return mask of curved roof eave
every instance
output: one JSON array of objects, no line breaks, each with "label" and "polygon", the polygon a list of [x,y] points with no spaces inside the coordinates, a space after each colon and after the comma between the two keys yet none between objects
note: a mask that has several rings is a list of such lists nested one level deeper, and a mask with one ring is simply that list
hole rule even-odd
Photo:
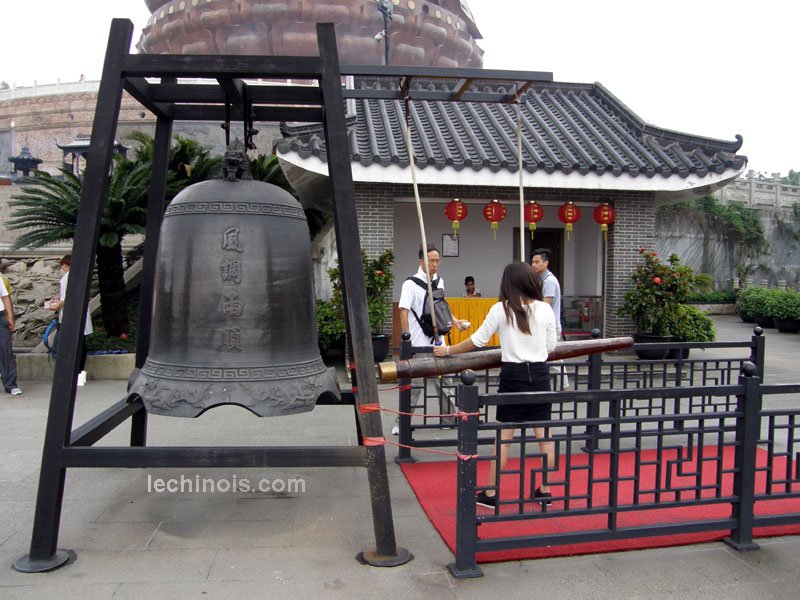
[{"label": "curved roof eave", "polygon": [[[543,170],[523,173],[523,186],[533,188],[588,189],[650,192],[656,193],[659,201],[675,201],[677,196],[702,196],[717,190],[743,173],[746,167],[746,161],[738,168],[729,168],[719,173],[709,172],[701,176],[696,174],[648,177],[639,175],[589,172],[585,174],[576,171],[566,174],[561,171],[548,173]],[[430,184],[468,186],[519,187],[518,173],[503,169],[496,171],[485,169],[477,171],[446,166],[442,168],[417,168],[417,180],[420,185]],[[373,164],[366,166],[354,160],[351,164],[353,180],[359,182],[396,184],[411,184],[410,169],[395,164],[384,166]],[[315,155],[304,157],[293,151],[283,152],[278,148],[277,153],[281,161],[295,167],[294,172],[302,171],[328,177],[328,164]]]}]

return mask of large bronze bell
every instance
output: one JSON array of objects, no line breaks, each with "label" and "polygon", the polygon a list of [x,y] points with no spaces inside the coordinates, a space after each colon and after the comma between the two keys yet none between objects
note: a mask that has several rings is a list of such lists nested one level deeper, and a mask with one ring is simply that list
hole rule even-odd
[{"label": "large bronze bell", "polygon": [[340,395],[333,369],[325,368],[318,347],[308,225],[302,207],[290,194],[275,185],[235,177],[229,160],[228,178],[195,184],[180,193],[167,208],[160,235],[154,287],[153,316],[148,359],[132,383],[131,391],[141,396],[149,413],[194,418],[213,406],[232,404],[243,406],[260,416],[276,416],[311,411],[322,394]]}]

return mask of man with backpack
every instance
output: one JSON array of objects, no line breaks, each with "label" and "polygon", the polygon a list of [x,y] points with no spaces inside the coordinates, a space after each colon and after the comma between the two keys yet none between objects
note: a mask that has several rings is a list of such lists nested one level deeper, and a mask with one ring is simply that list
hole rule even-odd
[{"label": "man with backpack", "polygon": [[[419,267],[415,275],[407,279],[403,284],[398,305],[402,332],[409,332],[411,336],[411,344],[415,347],[430,347],[444,343],[444,335],[453,327],[461,331],[469,328],[469,323],[461,320],[452,315],[444,298],[444,281],[438,274],[441,259],[438,249],[430,243],[425,254],[421,248],[418,253]],[[434,378],[434,385],[440,400],[440,414],[451,414],[455,406],[455,398],[442,392],[440,378]],[[426,257],[433,290],[434,306],[438,336],[432,331],[430,309],[427,286],[428,281],[423,262]],[[412,381],[411,402],[412,406],[418,404],[423,388],[424,380],[420,379]],[[399,434],[399,415],[391,432],[394,436]],[[454,418],[447,418],[442,421],[450,425],[454,424]]]}]

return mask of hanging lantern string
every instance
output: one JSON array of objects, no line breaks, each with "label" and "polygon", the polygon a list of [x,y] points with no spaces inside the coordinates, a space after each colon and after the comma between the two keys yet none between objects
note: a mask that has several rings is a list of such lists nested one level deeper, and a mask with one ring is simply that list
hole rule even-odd
[{"label": "hanging lantern string", "polygon": [[408,94],[404,97],[405,107],[405,120],[401,120],[404,124],[407,149],[409,157],[409,162],[412,178],[412,183],[415,199],[419,227],[422,246],[423,262],[423,267],[426,274],[428,291],[427,298],[430,304],[430,311],[432,324],[434,332],[434,341],[438,340],[438,329],[434,307],[433,290],[427,254],[427,240],[426,236],[416,173],[415,160],[415,154],[413,149],[410,125],[411,105],[411,101]]}]

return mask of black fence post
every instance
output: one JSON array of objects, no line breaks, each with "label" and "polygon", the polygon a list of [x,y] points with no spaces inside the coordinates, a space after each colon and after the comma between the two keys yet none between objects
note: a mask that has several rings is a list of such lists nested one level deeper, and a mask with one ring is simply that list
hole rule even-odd
[{"label": "black fence post", "polygon": [[[588,369],[588,380],[587,384],[589,390],[597,390],[601,389],[602,381],[602,369],[603,363],[602,354],[590,354],[587,359]],[[582,449],[585,453],[598,448],[599,426],[596,424],[588,424],[585,432],[588,437],[586,444]],[[598,400],[592,400],[587,403],[587,419],[597,419],[600,415],[600,406]],[[598,339],[600,336],[600,329],[594,329],[591,334],[593,339]]]},{"label": "black fence post", "polygon": [[737,420],[734,473],[733,494],[738,500],[733,506],[733,517],[738,522],[730,537],[724,539],[725,543],[739,551],[757,550],[760,546],[752,541],[754,511],[756,450],[760,431],[761,395],[761,380],[757,375],[758,367],[751,362],[745,362],[742,366],[742,372],[739,378],[739,384],[744,386],[744,394],[737,397],[737,410],[742,416]]},{"label": "black fence post", "polygon": [[764,381],[765,343],[765,338],[763,335],[763,330],[759,325],[753,328],[753,335],[751,338],[751,351],[750,362],[754,363],[757,369],[756,375],[762,383]]},{"label": "black fence post", "polygon": [[477,477],[477,441],[479,417],[478,412],[478,389],[475,383],[477,377],[474,371],[468,369],[461,373],[462,386],[458,395],[459,410],[470,415],[465,419],[457,419],[458,433],[458,454],[456,525],[456,535],[455,562],[449,564],[448,569],[455,578],[475,578],[483,575],[475,560],[477,541],[476,495]]},{"label": "black fence post", "polygon": [[[412,443],[411,426],[411,390],[412,380],[409,378],[400,378],[398,381],[399,390],[398,395],[398,411],[405,414],[399,415],[399,443],[398,454],[395,459],[395,463],[413,462],[410,448],[406,447]],[[402,334],[400,348],[400,360],[405,360],[413,358],[412,345],[410,339],[410,334],[406,332]]]}]

